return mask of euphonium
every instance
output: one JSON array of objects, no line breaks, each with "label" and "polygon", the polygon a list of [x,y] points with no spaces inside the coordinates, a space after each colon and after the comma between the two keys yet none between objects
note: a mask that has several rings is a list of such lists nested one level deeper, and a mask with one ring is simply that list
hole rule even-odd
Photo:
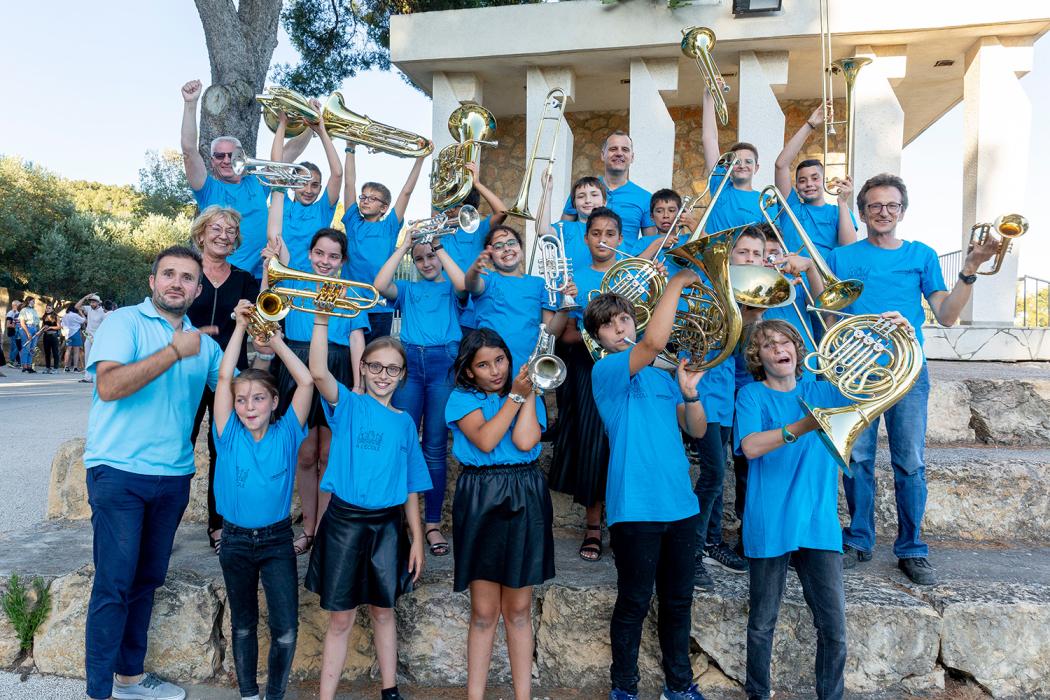
[{"label": "euphonium", "polygon": [[[284,318],[292,309],[320,315],[350,318],[385,302],[375,287],[367,284],[295,270],[284,265],[274,258],[270,258],[265,269],[268,288],[259,293],[256,303],[256,310],[262,320],[275,322]],[[281,283],[288,281],[313,282],[319,285],[316,291],[295,288],[281,287]],[[296,305],[294,299],[308,299],[312,301],[312,306]],[[346,296],[351,290],[354,296]]]},{"label": "euphonium", "polygon": [[[838,194],[834,179],[827,176],[828,168],[839,167],[843,168],[845,176],[852,177],[855,145],[855,110],[854,91],[856,80],[861,69],[872,61],[865,57],[849,57],[832,61],[832,54],[829,9],[830,0],[820,0],[821,63],[822,81],[822,101],[825,111],[825,117],[823,123],[823,159],[825,175],[824,191],[833,196]],[[845,125],[847,142],[844,162],[835,164],[830,162],[830,137],[836,133],[835,125]],[[834,117],[833,92],[834,74],[842,73],[846,86],[845,99],[846,119],[836,121]]]},{"label": "euphonium", "polygon": [[237,147],[231,155],[231,166],[235,174],[240,175],[252,174],[259,178],[260,182],[267,187],[274,189],[301,189],[311,181],[312,174],[306,167],[298,164],[250,158],[246,154],[243,148]]},{"label": "euphonium", "polygon": [[1024,234],[1028,229],[1029,225],[1027,219],[1020,214],[1012,213],[998,217],[991,223],[985,223],[975,224],[971,229],[968,253],[975,245],[982,245],[990,236],[997,235],[999,239],[999,247],[991,270],[987,271],[978,270],[977,274],[986,275],[994,275],[999,271],[1012,245],[1012,240]]},{"label": "euphonium", "polygon": [[490,140],[496,129],[496,121],[491,112],[475,102],[467,101],[453,111],[448,120],[449,131],[457,142],[442,149],[433,161],[430,179],[433,209],[444,211],[462,203],[469,194],[474,184],[473,176],[464,166],[468,163],[478,163],[482,145],[497,146],[499,142]]},{"label": "euphonium", "polygon": [[358,114],[346,107],[342,94],[336,91],[328,99],[322,112],[327,132],[333,138],[341,138],[365,146],[371,153],[382,152],[400,157],[417,158],[428,155],[433,149],[433,145],[425,138],[417,134],[403,130],[372,120],[366,115]]},{"label": "euphonium", "polygon": [[900,326],[887,319],[871,314],[853,316],[839,312],[833,312],[845,317],[828,330],[816,351],[805,356],[805,367],[816,374],[824,375],[852,405],[830,408],[811,407],[800,399],[802,406],[819,424],[818,435],[846,476],[852,476],[849,465],[852,448],[860,434],[879,416],[899,401],[915,385],[923,366],[922,348],[910,328]]},{"label": "euphonium", "polygon": [[706,27],[692,26],[682,30],[681,50],[685,56],[694,58],[705,84],[715,103],[715,108],[721,124],[726,125],[728,120],[728,108],[725,95],[730,89],[718,69],[711,55],[716,39],[713,31]]},{"label": "euphonium", "polygon": [[[512,206],[508,210],[506,214],[534,221],[534,217],[529,210],[528,201],[536,160],[543,160],[547,162],[546,172],[550,175],[555,159],[555,154],[566,98],[564,90],[560,88],[553,88],[546,96],[532,150],[519,192]],[[551,142],[550,155],[545,158],[538,155],[538,151],[546,122],[551,120],[555,121]]]},{"label": "euphonium", "polygon": [[256,100],[262,105],[262,114],[264,122],[272,132],[276,132],[279,124],[279,114],[283,111],[287,116],[286,136],[291,137],[297,136],[309,128],[308,122],[317,122],[319,117],[318,113],[310,104],[308,98],[293,90],[278,86],[267,87],[264,94],[256,96]]},{"label": "euphonium", "polygon": [[528,361],[527,371],[536,393],[541,394],[555,389],[563,383],[567,376],[567,369],[563,360],[554,354],[555,344],[555,337],[547,331],[546,325],[541,323],[537,343]]}]

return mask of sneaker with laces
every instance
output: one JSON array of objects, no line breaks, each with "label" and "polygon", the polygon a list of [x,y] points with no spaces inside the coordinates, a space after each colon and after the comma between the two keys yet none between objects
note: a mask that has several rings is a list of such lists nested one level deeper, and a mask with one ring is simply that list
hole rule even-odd
[{"label": "sneaker with laces", "polygon": [[697,685],[693,683],[686,691],[671,691],[665,687],[660,697],[660,700],[705,700]]},{"label": "sneaker with laces", "polygon": [[694,570],[694,588],[706,589],[709,590],[714,588],[714,581],[704,565],[702,557],[697,557],[695,561]]},{"label": "sneaker with laces", "polygon": [[914,583],[920,585],[933,585],[937,583],[937,578],[935,570],[925,557],[918,557],[914,558],[898,559],[898,568]]},{"label": "sneaker with laces", "polygon": [[859,550],[849,545],[844,545],[842,561],[844,570],[852,569],[859,563],[864,563],[869,562],[872,558],[872,553]]},{"label": "sneaker with laces", "polygon": [[114,680],[112,695],[113,700],[184,700],[186,694],[184,690],[152,673],[147,673],[135,684],[125,684]]},{"label": "sneaker with laces", "polygon": [[639,700],[639,696],[616,688],[614,688],[609,692],[608,700]]},{"label": "sneaker with laces", "polygon": [[723,542],[711,547],[704,547],[703,560],[704,563],[719,567],[731,573],[738,574],[742,574],[748,572],[748,564],[747,560],[740,556]]}]

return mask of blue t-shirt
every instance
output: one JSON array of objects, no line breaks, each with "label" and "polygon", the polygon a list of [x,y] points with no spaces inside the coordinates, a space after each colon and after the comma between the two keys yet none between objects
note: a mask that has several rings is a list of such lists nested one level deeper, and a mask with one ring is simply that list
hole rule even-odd
[{"label": "blue t-shirt", "polygon": [[566,257],[570,260],[573,271],[590,266],[593,261],[591,254],[586,242],[586,221],[559,221],[552,224],[555,234],[560,231],[564,242]]},{"label": "blue t-shirt", "polygon": [[[838,225],[839,209],[837,204],[825,203],[814,205],[803,202],[793,188],[787,198],[789,207],[803,227],[822,257],[826,258],[831,251],[839,246],[838,239]],[[793,225],[785,214],[781,213],[776,220],[789,250],[785,252],[799,252],[801,247],[801,255],[809,257],[809,251],[802,247],[802,242]],[[857,226],[853,212],[849,211],[855,231]]]},{"label": "blue t-shirt", "polygon": [[405,503],[410,493],[420,493],[432,489],[432,483],[422,452],[415,423],[407,412],[398,411],[383,405],[367,394],[355,394],[340,383],[338,389],[338,401],[334,406],[322,398],[321,404],[333,434],[328,465],[319,487],[360,508],[381,509]]},{"label": "blue t-shirt", "polygon": [[[838,517],[838,466],[815,432],[811,432],[758,458],[748,460],[748,476],[743,527],[744,554],[750,558],[774,557],[802,548],[842,551],[842,535]],[[735,454],[743,454],[740,447],[742,439],[753,433],[779,429],[802,418],[804,414],[799,398],[811,406],[828,408],[842,406],[848,403],[831,383],[825,382],[798,383],[793,391],[783,392],[770,389],[759,381],[741,388],[737,401],[737,420],[734,437]]]},{"label": "blue t-shirt", "polygon": [[[765,221],[759,208],[760,192],[756,190],[743,190],[735,189],[731,180],[725,186],[709,217],[704,231],[709,234],[736,227]],[[719,168],[711,178],[709,184],[712,194],[717,190],[722,178],[726,176],[725,168]]]},{"label": "blue t-shirt", "polygon": [[319,229],[332,226],[336,205],[330,204],[327,192],[322,191],[316,201],[309,205],[302,205],[296,200],[286,200],[283,209],[282,238],[289,251],[289,266],[294,269],[308,272],[312,269],[309,257],[309,243]]},{"label": "blue t-shirt", "polygon": [[921,302],[935,292],[947,290],[936,252],[924,243],[913,241],[900,241],[901,245],[895,249],[885,249],[872,245],[866,238],[852,244],[834,249],[827,255],[827,262],[833,273],[841,279],[851,278],[860,280],[865,285],[859,299],[843,310],[853,314],[876,314],[888,311],[899,311],[914,327],[918,341],[923,342],[922,326],[926,317]]},{"label": "blue t-shirt", "polygon": [[582,328],[582,321],[584,310],[592,295],[596,296],[600,293],[600,289],[605,273],[594,269],[590,265],[574,270],[573,279],[577,288],[576,300],[581,308],[569,312],[570,317],[580,322],[578,327]]},{"label": "blue t-shirt", "polygon": [[[358,206],[355,202],[347,210],[342,219],[348,240],[348,258],[342,269],[344,279],[372,284],[379,270],[394,252],[398,235],[403,223],[391,208],[385,218],[372,222],[364,220],[360,214]],[[393,308],[380,305],[371,309],[368,313],[393,313]]]},{"label": "blue t-shirt", "polygon": [[[200,351],[177,362],[137,391],[123,398],[107,401],[100,399],[96,382],[93,393],[83,459],[86,468],[107,465],[120,470],[143,475],[180,476],[195,473],[193,447],[189,439],[205,384],[214,390],[223,351],[210,336],[201,335]],[[141,304],[118,309],[108,315],[94,334],[92,348],[87,360],[89,373],[95,374],[99,362],[110,361],[125,365],[140,361],[171,344],[174,334],[171,324],[158,313],[150,298],[146,298]],[[184,331],[193,330],[192,324],[184,316],[182,327]]]},{"label": "blue t-shirt", "polygon": [[677,406],[684,401],[677,382],[669,373],[650,366],[631,376],[629,350],[609,354],[592,368],[592,392],[608,436],[610,447],[606,500],[608,524],[649,521],[668,522],[691,517],[699,512],[697,499],[692,489],[688,463],[677,418]]},{"label": "blue t-shirt", "polygon": [[513,276],[491,271],[482,277],[485,287],[480,295],[471,294],[475,307],[475,321],[478,328],[484,327],[493,329],[504,339],[512,354],[510,359],[512,371],[515,375],[520,367],[527,361],[535,347],[539,332],[539,325],[542,321],[542,309],[550,308],[548,296],[542,279],[531,275]]},{"label": "blue t-shirt", "polygon": [[221,436],[212,422],[212,431],[216,447],[216,461],[214,487],[217,512],[227,521],[244,528],[259,528],[277,523],[289,515],[296,470],[298,450],[308,431],[307,427],[300,423],[294,411],[289,410],[273,424],[269,426],[263,438],[257,442],[235,413],[231,413]]},{"label": "blue t-shirt", "polygon": [[705,372],[697,387],[708,422],[728,426],[732,424],[734,409],[734,395],[735,387],[734,383],[735,365],[730,357]]},{"label": "blue t-shirt", "polygon": [[[625,241],[632,241],[640,236],[640,230],[654,225],[650,215],[651,193],[638,185],[628,180],[625,184],[615,189],[608,189],[608,199],[606,206],[618,214],[622,220],[622,232]],[[566,201],[563,211],[565,215],[575,216],[577,213],[570,194]],[[604,177],[599,178],[604,184]]]},{"label": "blue t-shirt", "polygon": [[[492,419],[509,399],[493,392],[488,394],[457,387],[451,393],[445,408],[445,420],[452,433],[453,439],[453,455],[463,464],[477,467],[510,464],[527,464],[536,460],[541,450],[541,444],[537,443],[530,451],[521,451],[513,444],[512,433],[517,421],[517,416],[512,420],[510,428],[491,452],[486,453],[480,450],[459,428],[458,421],[479,408],[486,422]],[[542,431],[547,427],[545,405],[541,397],[535,396],[537,420]]]},{"label": "blue t-shirt", "polygon": [[[368,320],[368,312],[362,312],[350,318],[341,315],[329,317],[328,334],[328,343],[349,346],[350,334],[355,330],[360,329],[366,333],[371,329]],[[310,342],[312,337],[315,314],[293,308],[284,319],[284,330],[286,337],[290,340],[301,342]],[[281,283],[282,287],[316,291],[317,286],[314,282],[290,280]],[[313,299],[292,297],[294,304],[307,308],[313,308]]]},{"label": "blue t-shirt", "polygon": [[460,342],[462,336],[458,316],[458,301],[452,283],[448,280],[430,281],[422,280],[416,281],[396,281],[397,297],[394,307],[401,310],[402,320],[400,334],[401,341],[406,344],[425,346],[437,346]]},{"label": "blue t-shirt", "polygon": [[[465,273],[484,248],[484,241],[491,227],[491,217],[487,217],[481,221],[477,230],[471,234],[458,227],[454,234],[442,237],[441,241],[448,254],[461,270]],[[462,327],[475,328],[475,313],[473,301],[469,297],[459,302],[459,322]]]},{"label": "blue t-shirt", "polygon": [[230,264],[250,272],[258,279],[262,276],[261,250],[265,247],[268,213],[267,205],[268,191],[255,175],[244,176],[237,184],[223,182],[208,174],[201,189],[191,192],[201,211],[212,205],[218,205],[236,210],[241,214],[240,230],[242,243],[226,258]]}]

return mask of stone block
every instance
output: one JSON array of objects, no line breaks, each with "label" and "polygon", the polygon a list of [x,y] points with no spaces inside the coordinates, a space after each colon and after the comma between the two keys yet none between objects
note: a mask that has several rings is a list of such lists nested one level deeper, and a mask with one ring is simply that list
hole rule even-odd
[{"label": "stone block", "polygon": [[[970,402],[972,398],[970,389],[966,382],[958,381],[937,381],[931,383],[927,412],[928,416],[926,442],[930,445],[973,443],[975,439],[973,430],[970,426],[971,418]],[[886,421],[882,421],[879,426],[884,426]]]},{"label": "stone block", "polygon": [[85,439],[76,438],[68,441],[60,445],[53,458],[50,476],[46,519],[57,519],[78,520],[90,518],[90,507],[87,500],[86,487],[86,476],[83,458]]},{"label": "stone block", "polygon": [[1050,443],[1050,380],[1009,381],[1005,380],[974,380],[966,381],[972,396],[971,404],[977,439],[983,442],[1001,445],[1044,446]]}]

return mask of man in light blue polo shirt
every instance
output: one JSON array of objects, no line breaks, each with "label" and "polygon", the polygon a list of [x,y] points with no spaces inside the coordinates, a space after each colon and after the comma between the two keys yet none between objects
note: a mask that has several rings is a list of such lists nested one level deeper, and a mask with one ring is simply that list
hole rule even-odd
[{"label": "man in light blue polo shirt", "polygon": [[185,247],[171,247],[157,255],[149,281],[152,295],[139,305],[121,308],[108,315],[97,331],[87,366],[96,378],[84,454],[88,498],[91,505],[95,572],[86,625],[87,696],[97,700],[120,699],[182,700],[185,691],[143,670],[154,592],[164,582],[175,533],[188,502],[190,481],[195,470],[190,431],[205,384],[214,390],[222,353],[216,342],[193,327],[184,314],[201,291],[203,272],[200,254]]},{"label": "man in light blue polo shirt", "polygon": [[[232,208],[239,212],[242,218],[240,228],[243,242],[227,257],[230,264],[252,273],[257,279],[262,277],[261,252],[266,243],[267,207],[267,190],[257,177],[250,175],[243,177],[234,173],[232,163],[233,152],[242,145],[234,136],[219,136],[212,141],[210,151],[212,170],[210,175],[199,150],[197,116],[197,104],[203,92],[200,80],[191,80],[183,86],[184,111],[181,130],[181,146],[187,180],[200,211],[214,204]],[[285,159],[292,163],[305,149],[314,133],[308,129],[290,141],[285,149]]]},{"label": "man in light blue polo shirt", "polygon": [[[656,233],[655,225],[650,215],[651,193],[629,180],[630,165],[634,162],[633,143],[628,133],[618,130],[608,136],[602,148],[602,161],[605,167],[605,174],[599,178],[607,189],[607,199],[606,206],[616,212],[621,218],[623,224],[622,230],[625,243],[630,243],[643,236],[651,235]],[[562,220],[574,221],[578,218],[571,192],[563,209]]]}]

